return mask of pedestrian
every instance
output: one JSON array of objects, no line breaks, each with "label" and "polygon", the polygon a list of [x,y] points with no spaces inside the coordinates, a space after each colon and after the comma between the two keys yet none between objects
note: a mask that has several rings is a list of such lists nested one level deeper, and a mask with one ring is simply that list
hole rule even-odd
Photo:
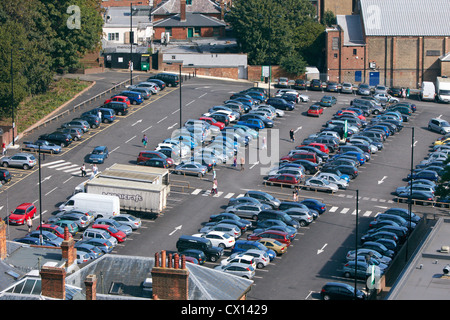
[{"label": "pedestrian", "polygon": [[216,194],[218,193],[217,189],[218,185],[217,183],[217,179],[214,179],[213,182],[212,189],[210,195]]},{"label": "pedestrian", "polygon": [[406,92],[405,88],[402,88],[402,97],[405,98],[406,96]]},{"label": "pedestrian", "polygon": [[81,176],[84,177],[86,176],[86,168],[84,162],[80,169],[81,171]]},{"label": "pedestrian", "polygon": [[291,142],[294,142],[295,140],[294,134],[294,130],[292,128],[289,133],[290,134],[290,138]]},{"label": "pedestrian", "polygon": [[6,145],[4,141],[2,144],[2,156],[5,156],[6,154]]},{"label": "pedestrian", "polygon": [[99,122],[102,122],[102,112],[99,110],[98,109],[97,116],[99,118]]},{"label": "pedestrian", "polygon": [[262,140],[261,150],[262,148],[263,150],[266,149],[266,137],[264,136]]},{"label": "pedestrian", "polygon": [[148,139],[146,135],[144,133],[142,140],[142,142],[144,146],[144,148],[146,148],[148,141]]},{"label": "pedestrian", "polygon": [[406,92],[406,97],[409,98],[410,93],[410,89],[411,88],[407,87]]},{"label": "pedestrian", "polygon": [[296,202],[298,201],[298,187],[295,187],[293,193],[293,201]]},{"label": "pedestrian", "polygon": [[98,174],[98,168],[95,163],[92,168],[92,172],[94,176]]},{"label": "pedestrian", "polygon": [[214,168],[213,169],[213,173],[212,171],[213,175],[213,180],[217,179],[216,178],[216,172]]},{"label": "pedestrian", "polygon": [[241,157],[240,160],[240,171],[243,171],[244,169],[245,160],[244,157]]},{"label": "pedestrian", "polygon": [[27,220],[28,232],[31,232],[32,228],[32,222],[31,217],[28,217]]},{"label": "pedestrian", "polygon": [[237,167],[237,157],[238,156],[234,155],[233,162],[232,166],[235,167]]}]

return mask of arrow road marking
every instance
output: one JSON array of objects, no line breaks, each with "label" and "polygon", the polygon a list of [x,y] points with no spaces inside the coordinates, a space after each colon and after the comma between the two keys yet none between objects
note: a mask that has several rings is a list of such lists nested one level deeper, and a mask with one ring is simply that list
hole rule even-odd
[{"label": "arrow road marking", "polygon": [[176,231],[181,229],[182,227],[182,225],[181,225],[179,226],[178,226],[169,234],[170,236],[174,234]]},{"label": "arrow road marking", "polygon": [[378,184],[380,184],[384,182],[384,181],[387,177],[388,176],[384,176],[381,180],[378,181]]},{"label": "arrow road marking", "polygon": [[142,122],[142,119],[141,119],[137,121],[130,126],[134,126],[139,123]]},{"label": "arrow road marking", "polygon": [[323,252],[325,247],[327,246],[327,244],[323,244],[325,245],[320,249],[317,251],[317,254],[319,254]]}]

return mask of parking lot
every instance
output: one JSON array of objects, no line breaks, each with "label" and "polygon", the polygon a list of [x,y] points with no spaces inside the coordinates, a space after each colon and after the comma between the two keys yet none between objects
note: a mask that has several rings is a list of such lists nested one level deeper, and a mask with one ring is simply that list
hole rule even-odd
[{"label": "parking lot", "polygon": [[[427,129],[428,119],[435,117],[445,117],[447,105],[425,102],[414,101],[418,108],[402,130],[386,140],[382,150],[373,154],[371,160],[358,167],[359,173],[357,178],[351,181],[348,189],[330,193],[300,188],[299,199],[312,198],[320,200],[327,205],[327,210],[309,225],[298,230],[298,234],[284,255],[276,257],[267,267],[256,270],[254,287],[248,295],[248,299],[317,299],[319,290],[325,282],[333,280],[347,281],[340,271],[345,260],[345,253],[354,248],[356,212],[356,189],[359,193],[359,235],[364,234],[374,217],[389,208],[408,206],[396,202],[392,193],[397,187],[407,184],[403,179],[409,174],[411,147],[411,127],[415,128],[414,155],[414,165],[422,161],[429,151],[429,147],[440,135]],[[180,235],[193,235],[209,220],[210,215],[222,213],[231,198],[242,196],[249,190],[259,190],[267,192],[281,200],[292,201],[293,189],[288,186],[271,186],[266,184],[264,179],[266,170],[278,164],[278,160],[311,134],[319,132],[323,126],[340,108],[349,106],[351,100],[357,96],[353,94],[327,93],[316,91],[301,91],[309,97],[309,102],[299,102],[293,111],[285,111],[285,117],[274,118],[274,127],[260,130],[260,135],[266,135],[268,148],[263,150],[256,144],[250,144],[245,151],[246,162],[243,170],[228,163],[217,165],[218,194],[210,195],[212,176],[211,172],[203,177],[171,175],[172,190],[166,210],[156,219],[143,219],[142,227],[130,235],[124,243],[118,244],[112,254],[152,256],[161,250],[176,251],[176,242]],[[74,188],[83,181],[79,169],[85,158],[96,145],[107,145],[110,151],[110,156],[105,163],[99,165],[100,172],[114,163],[135,164],[137,155],[143,148],[141,140],[144,133],[149,137],[148,149],[152,149],[180,125],[180,102],[179,88],[168,88],[139,106],[132,106],[129,113],[110,124],[102,124],[100,128],[90,130],[84,139],[73,143],[58,155],[46,155],[41,164],[42,212],[44,220],[53,214],[59,205],[72,195]],[[233,94],[250,87],[250,83],[194,78],[184,82],[182,86],[182,121],[197,119],[211,107],[221,104]],[[23,202],[39,203],[38,170],[37,166],[30,170],[11,169],[13,180],[0,189],[1,208],[0,213],[3,218],[18,205]],[[337,97],[337,103],[331,107],[325,107],[323,115],[316,118],[306,116],[309,106],[321,99],[325,94]],[[448,213],[448,209],[414,205],[412,210],[420,216]],[[10,239],[26,235],[26,227],[10,227]],[[33,140],[45,132],[49,132],[54,128],[44,128],[26,140]],[[220,262],[205,262],[207,267],[217,266]],[[289,130],[294,131],[295,141],[290,141]],[[253,231],[249,230],[239,238],[244,239]],[[230,250],[226,248],[224,256],[229,256]],[[70,120],[62,118],[61,123]],[[35,227],[39,220],[34,219]]]}]

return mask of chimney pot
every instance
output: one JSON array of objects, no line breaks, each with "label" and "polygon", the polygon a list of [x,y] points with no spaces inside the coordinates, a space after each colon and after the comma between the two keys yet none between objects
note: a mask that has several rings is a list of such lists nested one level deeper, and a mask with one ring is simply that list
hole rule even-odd
[{"label": "chimney pot", "polygon": [[161,252],[161,266],[162,268],[166,268],[166,252],[167,251],[163,250]]},{"label": "chimney pot", "polygon": [[168,256],[168,268],[172,268],[172,253],[169,253]]},{"label": "chimney pot", "polygon": [[179,268],[179,256],[177,252],[174,256],[174,268],[177,269]]}]

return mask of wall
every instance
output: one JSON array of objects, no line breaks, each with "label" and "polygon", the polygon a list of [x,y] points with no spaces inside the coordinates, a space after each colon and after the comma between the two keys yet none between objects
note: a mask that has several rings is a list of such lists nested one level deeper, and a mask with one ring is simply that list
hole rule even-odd
[{"label": "wall", "polygon": [[[272,81],[280,77],[286,77],[291,80],[300,79],[304,79],[306,75],[302,75],[298,76],[287,72],[277,65],[273,65],[272,67],[271,65],[272,73]],[[249,64],[248,69],[248,80],[251,81],[261,81],[261,76],[262,72],[261,71],[262,66],[260,65],[254,65],[250,66]]]},{"label": "wall", "polygon": [[[196,73],[198,75],[210,76],[224,78],[235,79],[235,80],[239,79],[239,72],[238,67],[182,67],[181,72],[185,74],[188,73],[192,74]],[[172,64],[163,63],[161,71],[173,72],[179,74],[179,67],[180,63],[170,63]]]},{"label": "wall", "polygon": [[104,7],[113,7],[130,6],[130,4],[137,5],[149,5],[150,1],[148,0],[102,0],[100,4]]}]

